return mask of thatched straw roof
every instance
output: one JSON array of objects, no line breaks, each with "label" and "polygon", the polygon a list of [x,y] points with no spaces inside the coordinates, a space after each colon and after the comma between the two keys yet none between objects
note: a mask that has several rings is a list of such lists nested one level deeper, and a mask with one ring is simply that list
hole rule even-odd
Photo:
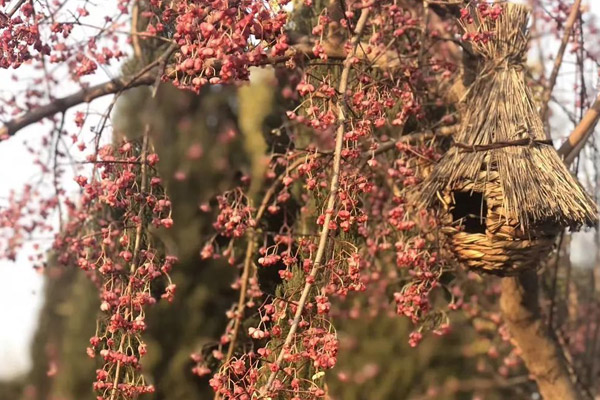
[{"label": "thatched straw roof", "polygon": [[482,184],[480,171],[497,170],[505,204],[506,216],[517,220],[523,227],[552,224],[574,227],[596,224],[597,216],[596,205],[569,171],[550,142],[546,140],[543,124],[534,104],[531,92],[525,81],[524,66],[529,36],[528,26],[529,11],[526,6],[508,3],[503,5],[503,12],[496,21],[489,18],[482,20],[478,10],[473,8],[473,22],[464,24],[465,31],[488,35],[489,40],[473,43],[473,51],[480,59],[476,79],[465,97],[465,111],[462,117],[461,128],[454,139],[454,144],[435,167],[423,186],[424,197],[428,203],[433,202],[438,191],[455,189],[466,180]]}]

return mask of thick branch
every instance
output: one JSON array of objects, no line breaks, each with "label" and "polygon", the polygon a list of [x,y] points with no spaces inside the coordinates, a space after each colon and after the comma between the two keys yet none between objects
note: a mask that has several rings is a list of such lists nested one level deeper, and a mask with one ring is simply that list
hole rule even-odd
[{"label": "thick branch", "polygon": [[13,135],[21,129],[29,125],[40,121],[61,112],[64,112],[77,105],[84,103],[88,103],[97,98],[110,94],[114,94],[129,88],[145,85],[150,85],[154,83],[156,79],[156,73],[147,73],[132,81],[130,78],[122,78],[103,83],[80,91],[66,97],[56,99],[46,105],[31,110],[23,115],[5,123],[0,129],[0,140]]},{"label": "thick branch", "polygon": [[559,148],[559,154],[564,157],[565,164],[570,165],[574,160],[584,146],[586,142],[593,132],[597,123],[600,118],[600,93],[590,108],[586,113],[580,122],[570,135],[565,143]]},{"label": "thick branch", "polygon": [[549,334],[542,318],[538,300],[538,283],[536,271],[527,271],[516,277],[504,278],[501,283],[502,289],[500,304],[504,319],[509,328],[513,338],[529,371],[535,379],[541,394],[545,400],[577,400],[581,399],[572,381],[564,358],[556,342]]},{"label": "thick branch", "polygon": [[542,120],[546,120],[550,100],[558,75],[563,59],[565,51],[575,23],[578,17],[581,4],[581,0],[575,0],[565,25],[564,34],[557,54],[555,58],[555,62],[549,80],[549,82],[544,92],[542,107],[540,112]]}]

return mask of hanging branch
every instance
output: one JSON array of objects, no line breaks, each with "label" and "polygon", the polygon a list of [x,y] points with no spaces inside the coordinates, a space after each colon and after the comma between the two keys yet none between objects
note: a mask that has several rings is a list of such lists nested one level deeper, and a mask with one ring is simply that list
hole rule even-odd
[{"label": "hanging branch", "polygon": [[544,400],[580,400],[581,397],[577,391],[566,366],[566,361],[559,350],[556,342],[550,335],[543,321],[538,300],[538,279],[535,271],[525,271],[519,276],[502,279],[501,283],[502,291],[500,305],[504,319],[510,330],[512,336],[521,351],[521,356],[530,372],[534,377],[538,385],[539,390]]},{"label": "hanging branch", "polygon": [[267,382],[262,392],[269,392],[272,386],[285,355],[286,350],[290,345],[297,330],[314,279],[320,270],[328,240],[332,212],[336,204],[340,173],[346,117],[343,95],[345,96],[353,63],[359,44],[359,40],[366,26],[370,10],[364,7],[357,23],[354,35],[351,40],[352,50],[346,57],[338,89],[339,96],[337,101],[338,117],[338,127],[336,133],[336,139],[329,194],[325,210],[325,216],[313,265],[297,304],[296,311],[287,336],[275,362]]},{"label": "hanging branch", "polygon": [[[6,122],[0,128],[0,140],[12,136],[25,127],[61,112],[65,112],[71,108],[80,104],[87,103],[106,95],[119,93],[135,87],[151,85],[162,76],[150,71],[155,67],[167,61],[169,56],[178,48],[173,43],[164,53],[141,71],[133,78],[122,77],[84,89],[65,97],[56,99],[47,104],[26,112],[21,116]],[[268,57],[259,62],[254,66],[265,66],[282,64],[296,57],[301,57],[311,60],[316,58],[313,49],[314,43],[304,37],[294,39],[297,43],[293,44],[284,56]],[[353,56],[369,63],[372,67],[390,71],[396,69],[400,64],[399,56],[392,51],[387,51],[383,53],[367,53],[368,45],[364,44],[356,48]],[[343,44],[325,41],[322,45],[325,53],[331,61],[339,61],[345,59]],[[212,63],[209,59],[206,63],[218,71],[221,66],[217,59]]]},{"label": "hanging branch", "polygon": [[[236,310],[236,317],[227,354],[224,363],[227,364],[232,358],[242,320],[246,302],[246,294],[255,247],[257,229],[252,229],[249,233],[241,280],[241,286],[239,292],[238,304]],[[286,174],[281,174],[273,183],[266,192],[254,218],[256,221],[260,221],[268,207],[269,203],[276,192],[276,191]],[[303,159],[299,159],[290,165],[288,170],[294,170],[306,161]],[[313,156],[317,158],[321,156],[318,153]],[[218,398],[218,393],[216,393],[215,398]]]},{"label": "hanging branch", "polygon": [[[242,272],[240,279],[240,285],[238,301],[235,311],[235,319],[231,334],[228,350],[224,360],[223,365],[227,365],[233,357],[239,334],[244,312],[246,307],[248,281],[253,264],[252,259],[255,249],[258,230],[254,229],[248,231],[247,243]],[[395,148],[398,143],[411,143],[419,141],[428,140],[438,137],[448,136],[447,132],[438,134],[428,131],[411,133],[383,143],[373,153],[373,150],[366,150],[363,155],[368,156],[373,154],[380,154]],[[261,220],[271,200],[286,174],[281,174],[270,186],[263,197],[260,205],[254,218],[257,222]],[[306,163],[306,159],[301,158],[290,164],[286,171],[288,173],[295,170],[300,166]],[[321,152],[310,155],[315,159],[332,156],[334,152]],[[216,391],[214,399],[217,400],[221,398],[220,394]]]},{"label": "hanging branch", "polygon": [[[140,251],[142,240],[144,225],[142,222],[145,208],[145,204],[142,204],[137,215],[139,221],[136,228],[134,246],[132,259],[133,261],[130,266],[130,273],[133,277],[138,266],[135,262],[137,262]],[[141,180],[140,193],[145,193],[147,184],[147,167],[146,163],[148,152],[148,143],[149,139],[150,125],[147,124],[144,131],[143,138],[140,161],[141,163],[140,178]],[[113,385],[110,396],[110,400],[116,399],[118,394],[118,386],[120,382],[120,370],[122,365],[121,360],[117,361]],[[132,285],[134,281],[130,280],[125,293],[132,293],[133,291]],[[126,337],[124,334],[121,338],[119,351],[123,351],[124,341],[125,343]],[[129,316],[133,320],[132,314],[130,312]]]}]

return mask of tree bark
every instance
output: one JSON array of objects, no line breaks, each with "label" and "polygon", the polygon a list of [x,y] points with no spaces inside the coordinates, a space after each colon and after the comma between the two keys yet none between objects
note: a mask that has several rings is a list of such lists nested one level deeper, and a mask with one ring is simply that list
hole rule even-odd
[{"label": "tree bark", "polygon": [[530,372],[536,381],[540,392],[544,400],[581,400],[582,398],[576,389],[568,370],[566,361],[557,343],[547,329],[544,323],[538,300],[538,279],[535,271],[527,271],[515,277],[503,278],[501,283],[502,289],[500,304],[504,319],[508,326],[516,344],[521,351],[521,356]]}]

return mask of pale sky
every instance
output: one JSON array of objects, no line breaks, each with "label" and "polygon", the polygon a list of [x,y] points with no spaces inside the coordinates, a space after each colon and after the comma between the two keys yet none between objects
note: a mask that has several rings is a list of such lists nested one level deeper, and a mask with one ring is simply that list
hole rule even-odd
[{"label": "pale sky", "polygon": [[[0,337],[0,379],[8,379],[26,373],[31,364],[29,348],[35,329],[43,293],[43,276],[34,271],[27,259],[28,252],[27,251],[14,263],[0,261],[0,280],[3,284],[0,293],[0,318],[1,323]],[[21,190],[25,182],[30,182],[39,172],[32,164],[31,156],[23,148],[23,141],[26,139],[32,143],[38,143],[40,135],[44,130],[38,125],[23,130],[15,137],[0,144],[0,206],[11,189]],[[590,266],[594,264],[593,252],[589,250],[593,243],[593,235],[583,234],[574,244],[572,250],[572,260],[581,266]],[[568,74],[571,68],[568,55],[563,70],[565,78],[559,80],[557,93],[564,93],[572,103],[572,74]],[[8,79],[14,71],[0,70],[0,80],[3,84],[2,90],[17,90],[18,84]],[[93,103],[93,108],[102,113],[111,99],[106,97]],[[62,84],[58,94],[63,95],[69,94],[74,88]],[[600,1],[591,1],[591,7],[596,15],[600,15]],[[597,88],[597,71],[592,71],[590,78],[593,85]],[[106,81],[106,75],[93,77],[93,82]],[[71,183],[73,177],[66,175],[65,182]],[[545,47],[547,52],[556,47]],[[72,121],[72,117],[67,117],[67,121]],[[82,349],[82,358],[86,350]],[[558,47],[556,43],[549,45]],[[116,67],[111,73],[115,73]]]},{"label": "pale sky", "polygon": [[[0,293],[0,379],[9,379],[26,373],[31,365],[29,349],[43,298],[43,276],[33,269],[28,257],[32,250],[30,246],[21,252],[16,262],[12,262],[0,260],[0,280],[3,284]],[[24,129],[8,140],[0,142],[0,206],[5,205],[10,190],[21,191],[25,183],[37,182],[40,175],[39,168],[33,165],[32,155],[25,151],[23,144],[26,140],[30,144],[39,146],[41,137],[50,130],[51,125],[47,123],[43,125],[37,124]],[[25,83],[25,78],[32,76],[31,69],[23,65],[18,71],[0,69],[0,96],[4,96],[6,92],[18,92]],[[90,117],[82,130],[83,138],[88,143],[93,137],[90,128],[98,123],[111,100],[110,95],[93,102],[90,108]],[[102,27],[104,16],[116,12],[101,7],[102,2],[98,2],[99,6],[94,6],[87,0],[70,0],[70,9],[78,3],[88,9],[90,16],[83,22]],[[93,84],[104,82],[119,75],[119,64],[103,69],[85,81]],[[54,90],[54,96],[66,96],[79,89],[74,84],[62,81]],[[73,180],[74,175],[69,167],[62,180],[65,190],[76,193],[78,187]],[[73,122],[75,110],[85,110],[85,105],[69,111],[65,119],[65,128],[71,133],[78,132]],[[97,33],[97,29],[86,27],[74,27],[72,38],[88,37]],[[82,160],[84,155],[76,151],[72,155],[77,159]],[[105,140],[110,140],[110,130],[106,129]],[[54,224],[58,228],[57,216],[52,216]],[[19,80],[15,81],[10,78],[15,74],[19,76]],[[50,245],[52,241],[48,240],[40,244]],[[123,49],[128,49],[128,45],[123,45]],[[85,356],[84,348],[81,356]],[[0,115],[3,119],[8,117]]]},{"label": "pale sky", "polygon": [[[3,284],[0,293],[0,321],[2,321],[0,335],[0,379],[19,375],[28,370],[30,363],[28,349],[37,322],[38,312],[42,302],[43,286],[43,275],[33,269],[28,257],[32,250],[30,245],[20,252],[16,262],[0,260],[0,280]],[[42,126],[36,125],[22,130],[14,137],[0,143],[0,205],[4,205],[11,189],[21,191],[25,182],[36,182],[40,175],[38,167],[34,166],[32,156],[24,150],[23,142],[38,143],[42,133],[48,131],[50,124]],[[63,187],[76,195],[78,186],[73,180],[74,176],[69,168],[63,179]],[[110,102],[110,96],[94,102],[92,109],[100,113],[104,112]],[[67,114],[67,121],[72,121],[75,109]],[[72,93],[73,86],[71,90],[59,91],[61,95]],[[95,77],[94,82],[105,81],[107,78]],[[52,216],[55,226],[58,226],[57,216]],[[50,246],[50,239],[41,243]],[[4,71],[0,71],[0,80],[2,80]],[[65,125],[73,127],[74,123],[70,122]],[[83,158],[80,154],[78,160]]]}]

